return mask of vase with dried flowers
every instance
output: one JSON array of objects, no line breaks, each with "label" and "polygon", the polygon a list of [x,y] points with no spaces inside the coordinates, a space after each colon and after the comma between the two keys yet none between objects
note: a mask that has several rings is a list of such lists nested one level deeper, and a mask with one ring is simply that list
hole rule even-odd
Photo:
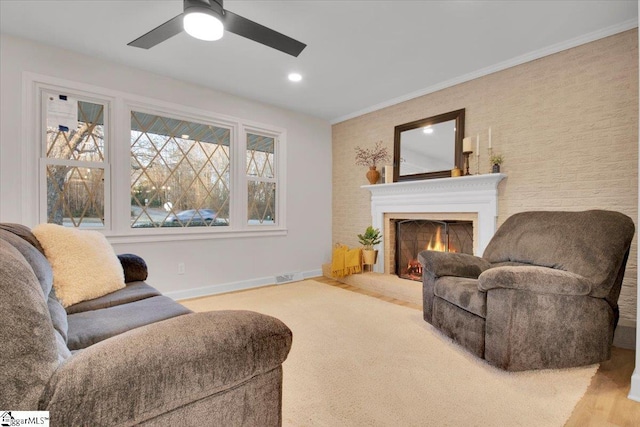
[{"label": "vase with dried flowers", "polygon": [[355,147],[356,154],[355,157],[355,164],[359,166],[368,166],[369,170],[366,175],[367,178],[372,185],[377,183],[380,177],[380,172],[376,169],[378,164],[380,163],[389,161],[389,155],[386,147],[382,146],[382,141],[378,141],[373,148],[362,148],[359,146]]}]

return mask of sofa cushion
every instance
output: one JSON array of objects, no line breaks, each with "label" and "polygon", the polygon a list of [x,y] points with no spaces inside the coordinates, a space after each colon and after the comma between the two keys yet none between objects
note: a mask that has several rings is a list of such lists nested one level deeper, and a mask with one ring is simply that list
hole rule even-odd
[{"label": "sofa cushion", "polygon": [[156,296],[133,302],[97,310],[81,312],[68,315],[69,330],[68,335],[68,346],[70,350],[79,350],[106,339],[135,328],[192,312],[188,309],[169,298],[164,296]]},{"label": "sofa cushion", "polygon": [[40,244],[38,240],[32,232],[31,229],[26,226],[21,224],[9,223],[0,223],[0,229],[8,231],[19,237],[20,237],[35,247],[39,251],[44,255],[44,250]]},{"label": "sofa cushion", "polygon": [[55,292],[53,288],[49,295],[47,300],[47,304],[53,325],[55,329],[61,336],[66,344],[68,331],[67,314],[64,308],[59,301],[55,296]]},{"label": "sofa cushion", "polygon": [[443,299],[465,310],[486,319],[486,292],[478,291],[478,280],[474,279],[462,278],[450,276],[446,276],[440,278],[435,281],[434,294],[438,297]]},{"label": "sofa cushion", "polygon": [[134,282],[128,283],[126,287],[98,298],[81,302],[68,307],[66,309],[67,314],[73,314],[82,312],[102,309],[114,306],[133,302],[152,297],[161,295],[161,293],[154,288],[143,282]]},{"label": "sofa cushion", "polygon": [[0,239],[4,240],[9,243],[23,255],[31,267],[39,282],[45,296],[47,296],[47,303],[53,325],[56,330],[60,335],[63,341],[66,342],[67,336],[67,326],[66,315],[52,288],[53,282],[53,273],[50,264],[41,251],[32,244],[37,241],[26,227],[13,224],[3,224],[0,228]]},{"label": "sofa cushion", "polygon": [[48,261],[42,253],[28,241],[12,232],[5,229],[0,229],[0,239],[7,241],[19,251],[30,265],[38,280],[43,291],[43,294],[48,296],[52,288],[53,282],[53,273],[50,265]]},{"label": "sofa cushion", "polygon": [[96,298],[125,287],[123,270],[119,260],[104,235],[96,231],[79,230],[52,224],[41,224],[33,228],[33,234],[38,238],[53,269],[54,275],[53,285],[56,291],[57,297],[65,308],[82,301]]},{"label": "sofa cushion", "polygon": [[59,365],[55,333],[42,289],[30,265],[21,253],[9,243],[0,238],[0,314],[0,342],[2,346],[0,362],[2,374],[9,381],[3,381],[2,390],[0,394],[0,408],[23,410],[38,410],[38,402],[50,377]]}]

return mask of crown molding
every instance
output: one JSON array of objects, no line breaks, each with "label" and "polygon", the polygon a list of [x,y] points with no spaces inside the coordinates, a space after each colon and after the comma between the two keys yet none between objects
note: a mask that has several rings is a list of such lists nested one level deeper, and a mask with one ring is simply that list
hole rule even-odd
[{"label": "crown molding", "polygon": [[566,50],[613,35],[638,27],[638,17],[635,18],[559,43],[537,50],[513,58],[449,80],[444,81],[435,85],[385,101],[355,112],[330,120],[330,124],[332,125],[357,117],[425,95],[497,72]]}]

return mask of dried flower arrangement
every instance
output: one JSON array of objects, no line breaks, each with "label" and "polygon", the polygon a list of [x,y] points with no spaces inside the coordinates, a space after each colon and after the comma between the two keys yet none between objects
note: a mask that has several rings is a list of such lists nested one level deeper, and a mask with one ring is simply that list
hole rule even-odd
[{"label": "dried flower arrangement", "polygon": [[388,162],[390,158],[388,153],[387,148],[382,146],[382,141],[378,141],[373,148],[362,148],[359,146],[355,147],[356,154],[355,159],[355,164],[359,166],[366,166],[371,167],[383,162]]}]

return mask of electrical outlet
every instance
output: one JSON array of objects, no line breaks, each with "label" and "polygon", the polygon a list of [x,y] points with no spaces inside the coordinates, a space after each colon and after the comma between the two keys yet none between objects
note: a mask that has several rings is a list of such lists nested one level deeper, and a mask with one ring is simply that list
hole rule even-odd
[{"label": "electrical outlet", "polygon": [[179,264],[178,262],[177,273],[180,275],[185,274],[185,264],[184,262],[180,262]]}]

